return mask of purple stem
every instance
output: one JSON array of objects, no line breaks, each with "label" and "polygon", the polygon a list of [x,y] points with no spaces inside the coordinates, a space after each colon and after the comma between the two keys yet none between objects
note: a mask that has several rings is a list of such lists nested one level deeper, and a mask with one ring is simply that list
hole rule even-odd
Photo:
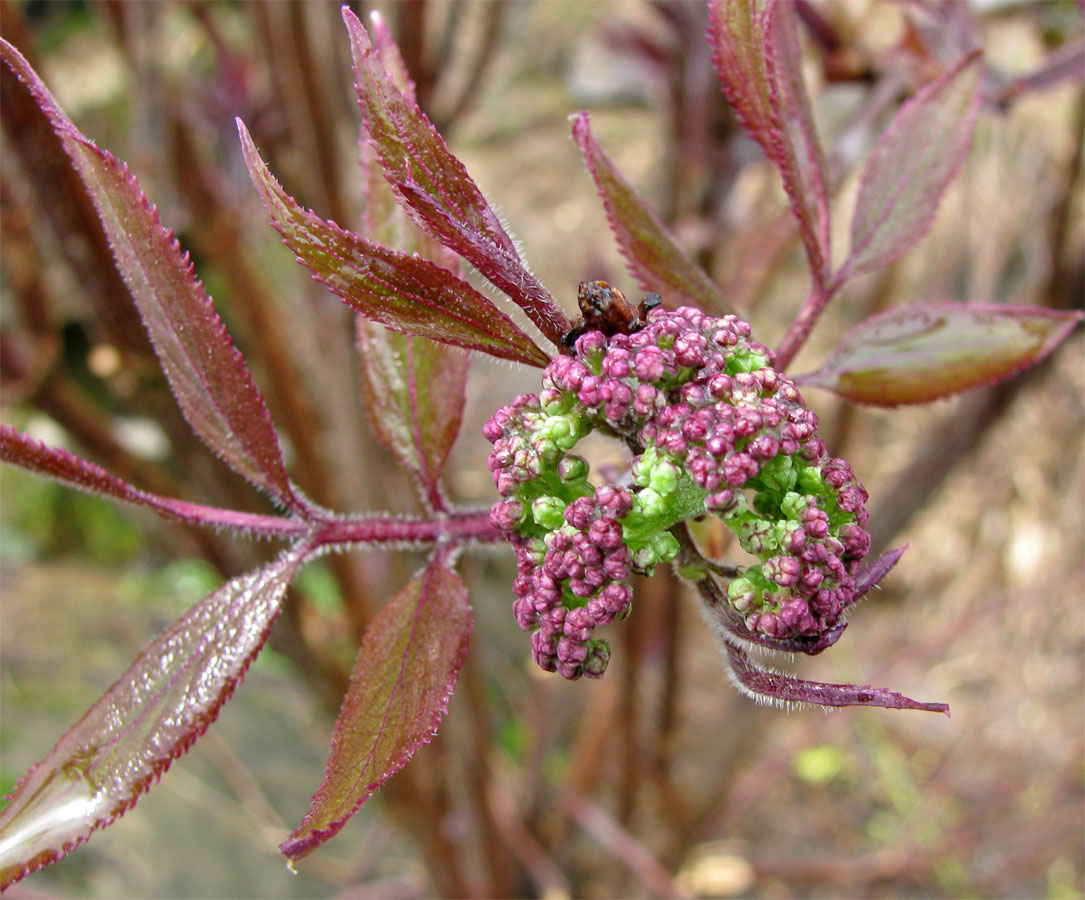
[{"label": "purple stem", "polygon": [[505,540],[505,536],[490,523],[489,509],[454,512],[423,519],[412,519],[378,516],[330,519],[316,524],[313,537],[314,545],[327,547],[343,544],[387,544],[405,546],[434,543],[443,544],[455,542],[495,542]]},{"label": "purple stem", "polygon": [[788,328],[776,351],[775,369],[783,372],[808,338],[821,314],[843,282],[846,274],[842,272],[827,285],[819,286],[816,281],[810,293],[799,312]]}]

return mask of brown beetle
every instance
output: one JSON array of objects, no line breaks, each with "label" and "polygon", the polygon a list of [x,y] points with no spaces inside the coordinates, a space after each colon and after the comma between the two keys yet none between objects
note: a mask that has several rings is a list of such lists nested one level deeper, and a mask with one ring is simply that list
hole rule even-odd
[{"label": "brown beetle", "polygon": [[589,331],[596,330],[609,337],[618,334],[628,334],[639,330],[647,324],[647,314],[663,302],[657,293],[646,294],[638,307],[634,307],[619,289],[604,281],[580,282],[578,293],[578,303],[582,316],[563,337],[563,343],[571,348],[579,336]]}]

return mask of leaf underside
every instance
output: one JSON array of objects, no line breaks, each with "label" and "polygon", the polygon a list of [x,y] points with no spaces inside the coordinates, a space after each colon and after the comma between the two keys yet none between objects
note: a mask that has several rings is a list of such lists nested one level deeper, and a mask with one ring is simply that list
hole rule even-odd
[{"label": "leaf underside", "polygon": [[362,362],[362,384],[366,416],[379,439],[420,481],[432,507],[440,508],[439,481],[448,455],[458,434],[463,412],[469,358],[462,352],[428,340],[403,336],[359,318],[356,327],[358,346]]},{"label": "leaf underside", "polygon": [[792,3],[773,0],[711,0],[709,37],[720,83],[737,116],[779,172],[809,260],[812,276],[823,288],[827,282],[830,251],[829,211],[826,169],[809,101],[801,75],[801,64]]}]

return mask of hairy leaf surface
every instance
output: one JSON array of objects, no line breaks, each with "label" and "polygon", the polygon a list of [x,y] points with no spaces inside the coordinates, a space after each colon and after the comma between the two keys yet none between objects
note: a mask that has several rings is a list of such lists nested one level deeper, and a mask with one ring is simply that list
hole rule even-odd
[{"label": "hairy leaf surface", "polygon": [[367,629],[333,735],[324,780],[313,799],[309,813],[279,849],[292,860],[298,860],[335,835],[376,789],[404,765],[415,751],[431,741],[444,714],[465,656],[471,629],[471,616],[465,589],[458,576],[436,556],[423,571],[383,608]]},{"label": "hairy leaf surface", "polygon": [[863,321],[846,335],[818,371],[795,379],[797,383],[825,388],[853,402],[886,406],[926,402],[1008,378],[1045,358],[1070,332],[1083,315],[1079,312],[1063,312],[1046,309],[980,304],[933,304],[898,307]]},{"label": "hairy leaf surface", "polygon": [[272,223],[301,263],[349,306],[366,317],[408,335],[424,337],[534,366],[545,367],[549,358],[511,320],[469,284],[443,268],[420,257],[408,255],[364,239],[303,209],[278,184],[260,157],[244,124],[237,120],[249,172],[270,213]]},{"label": "hairy leaf surface", "polygon": [[967,154],[978,113],[983,62],[977,50],[921,90],[904,105],[878,141],[864,167],[851,226],[851,249],[839,279],[887,266],[918,242],[929,231],[942,196],[957,174]]},{"label": "hairy leaf surface", "polygon": [[359,319],[357,325],[358,346],[362,360],[362,379],[366,415],[377,436],[422,483],[432,508],[441,508],[439,480],[449,452],[458,434],[462,418],[469,359],[465,354],[428,340],[398,335],[376,324]]},{"label": "hairy leaf surface", "polygon": [[460,161],[451,154],[440,136],[414,101],[405,97],[381,62],[381,55],[373,46],[362,24],[350,10],[344,8],[343,16],[350,34],[355,67],[357,92],[368,132],[389,183],[419,226],[460,255],[517,304],[552,343],[559,345],[570,324],[547,290],[524,265],[510,236]]},{"label": "hairy leaf surface", "polygon": [[830,254],[829,235],[829,211],[824,162],[801,72],[801,64],[792,3],[773,0],[711,0],[709,37],[713,48],[713,57],[722,87],[738,118],[780,172],[793,214],[797,219],[813,277],[820,285],[827,283]]},{"label": "hairy leaf surface", "polygon": [[59,448],[49,447],[8,425],[0,423],[0,460],[79,489],[146,508],[165,518],[193,525],[231,528],[237,531],[258,531],[263,535],[300,536],[308,529],[307,524],[297,519],[255,515],[200,505],[140,490],[96,465]]},{"label": "hairy leaf surface", "polygon": [[0,888],[56,860],[131,808],[178,756],[182,755],[215,719],[265,641],[292,576],[305,557],[306,549],[294,548],[260,570],[235,578],[194,606],[141,652],[133,664],[59,741],[52,751],[21,780],[0,817]]},{"label": "hairy leaf surface", "polygon": [[808,681],[758,667],[750,659],[745,651],[729,643],[725,643],[730,667],[735,685],[752,698],[761,702],[784,705],[809,704],[830,707],[865,706],[938,712],[949,716],[949,705],[941,702],[920,702],[884,688]]},{"label": "hairy leaf surface", "polygon": [[620,249],[627,261],[631,272],[645,290],[654,291],[670,302],[692,304],[709,311],[724,313],[730,311],[718,288],[700,267],[685,252],[661,220],[618,171],[610,157],[598,143],[591,132],[589,114],[582,110],[573,121],[573,136],[585,159],[607,213],[607,217]]},{"label": "hairy leaf surface", "polygon": [[9,44],[2,42],[0,52],[28,87],[56,130],[83,181],[102,220],[121,273],[135,301],[172,390],[189,424],[226,464],[295,512],[306,512],[310,506],[289,480],[269,412],[240,353],[236,350],[190,262],[170,231],[163,227],[134,176],[109,153],[100,149],[76,128],[23,57]]}]

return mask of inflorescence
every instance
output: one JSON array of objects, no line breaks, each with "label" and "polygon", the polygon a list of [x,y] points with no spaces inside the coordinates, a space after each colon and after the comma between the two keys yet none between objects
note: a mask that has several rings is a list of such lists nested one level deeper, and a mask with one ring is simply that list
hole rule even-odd
[{"label": "inflorescence", "polygon": [[[646,574],[677,556],[680,544],[669,530],[678,523],[710,514],[719,517],[737,536],[743,548],[761,560],[730,583],[726,597],[751,632],[771,640],[818,636],[834,626],[854,596],[854,576],[868,548],[866,493],[845,461],[829,457],[817,433],[817,420],[791,381],[772,367],[773,353],[749,338],[750,326],[734,316],[712,317],[692,308],[656,309],[649,313],[644,327],[630,334],[587,331],[576,340],[574,354],[557,356],[544,371],[540,394],[525,394],[495,413],[483,428],[493,446],[488,463],[501,499],[492,506],[491,519],[515,547],[518,565],[514,609],[519,626],[532,634],[533,657],[541,667],[569,678],[602,676],[611,655],[607,641],[593,637],[594,628],[627,616],[631,605],[630,574]],[[587,460],[572,452],[583,438],[595,430],[625,442],[634,452],[629,483],[592,485]]]}]

